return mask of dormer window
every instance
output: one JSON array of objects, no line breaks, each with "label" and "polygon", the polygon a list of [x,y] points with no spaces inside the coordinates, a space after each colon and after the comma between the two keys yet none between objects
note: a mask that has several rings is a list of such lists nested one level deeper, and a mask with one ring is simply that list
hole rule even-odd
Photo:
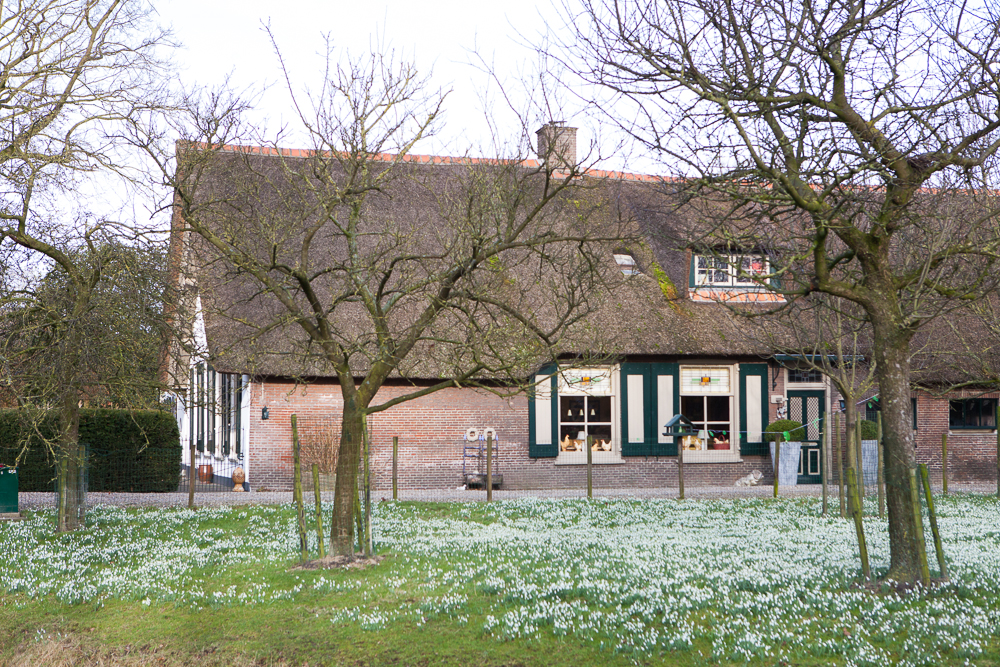
[{"label": "dormer window", "polygon": [[615,260],[622,272],[626,276],[632,276],[640,273],[635,260],[631,254],[622,252],[617,252],[613,254]]},{"label": "dormer window", "polygon": [[770,273],[769,263],[763,255],[757,254],[746,254],[744,255],[697,255],[693,257],[694,264],[693,269],[694,287],[751,287],[760,284],[762,277]]}]

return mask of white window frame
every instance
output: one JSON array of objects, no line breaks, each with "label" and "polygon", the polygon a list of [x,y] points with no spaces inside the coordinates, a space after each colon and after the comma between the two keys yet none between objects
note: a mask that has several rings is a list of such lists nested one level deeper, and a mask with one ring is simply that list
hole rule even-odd
[{"label": "white window frame", "polygon": [[[611,451],[592,451],[592,463],[596,465],[617,464],[625,463],[621,453],[621,437],[620,432],[621,408],[619,390],[620,367],[616,365],[607,367],[560,369],[553,398],[556,402],[556,412],[558,420],[555,425],[555,433],[560,436],[555,443],[557,447],[556,465],[585,465],[587,461],[586,449],[573,452],[563,452],[559,446],[562,428],[561,396],[609,396],[611,400]],[[610,386],[608,390],[593,394],[584,389],[572,390],[567,387],[566,376],[585,376],[589,373],[594,375],[609,373]]]},{"label": "white window frame", "polygon": [[[679,365],[678,376],[679,380],[678,395],[678,405],[683,406],[683,396],[728,396],[730,400],[730,425],[729,434],[731,447],[727,450],[713,450],[709,449],[696,451],[684,450],[684,463],[712,463],[737,462],[741,460],[739,451],[740,445],[740,424],[739,419],[740,407],[739,366],[735,365],[712,363],[689,363]],[[683,379],[685,370],[698,369],[711,369],[714,368],[727,368],[729,373],[729,391],[725,393],[705,393],[685,386]]]},{"label": "white window frame", "polygon": [[827,377],[821,373],[821,379],[816,382],[790,382],[791,370],[801,370],[812,371],[817,369],[797,369],[785,368],[785,387],[786,391],[808,390],[813,389],[827,389]]},{"label": "white window frame", "polygon": [[[694,282],[695,288],[705,287],[746,289],[751,288],[766,288],[762,283],[754,280],[752,275],[768,275],[771,271],[770,263],[766,256],[760,253],[737,253],[739,254],[715,255],[693,254],[692,259],[694,266]],[[741,275],[732,268],[737,265],[741,265],[744,260],[752,261],[757,260],[762,261],[762,268],[749,275],[745,273]],[[719,279],[720,272],[725,279]]]},{"label": "white window frame", "polygon": [[635,259],[633,255],[629,253],[619,252],[615,252],[613,255],[616,262],[623,274],[628,277],[640,274],[641,273],[638,267]]}]

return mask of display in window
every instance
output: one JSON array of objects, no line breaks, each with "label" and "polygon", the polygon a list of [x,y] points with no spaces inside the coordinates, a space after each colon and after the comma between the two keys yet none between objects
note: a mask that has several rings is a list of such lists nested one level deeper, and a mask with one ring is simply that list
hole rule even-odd
[{"label": "display in window", "polygon": [[698,431],[697,436],[688,436],[682,440],[682,446],[688,450],[702,450],[727,451],[732,449],[732,397],[713,395],[681,395],[681,412]]},{"label": "display in window", "polygon": [[560,427],[560,452],[585,451],[588,435],[593,437],[592,451],[612,451],[612,431],[611,396],[560,396],[559,403]]}]

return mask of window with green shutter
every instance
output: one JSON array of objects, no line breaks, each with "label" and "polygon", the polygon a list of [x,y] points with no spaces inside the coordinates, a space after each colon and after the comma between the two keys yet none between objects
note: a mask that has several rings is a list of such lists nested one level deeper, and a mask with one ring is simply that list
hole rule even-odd
[{"label": "window with green shutter", "polygon": [[558,418],[555,413],[558,401],[556,391],[557,382],[555,373],[556,366],[548,366],[541,369],[534,377],[534,384],[529,393],[529,458],[554,458],[558,455],[557,430]]},{"label": "window with green shutter", "polygon": [[769,448],[763,437],[763,432],[769,423],[768,414],[768,364],[741,364],[739,372],[740,416],[740,455],[769,455]]},{"label": "window with green shutter", "polygon": [[678,364],[653,362],[649,363],[626,362],[621,365],[620,378],[622,456],[676,456],[677,446],[673,439],[663,435],[664,426],[678,411]]}]

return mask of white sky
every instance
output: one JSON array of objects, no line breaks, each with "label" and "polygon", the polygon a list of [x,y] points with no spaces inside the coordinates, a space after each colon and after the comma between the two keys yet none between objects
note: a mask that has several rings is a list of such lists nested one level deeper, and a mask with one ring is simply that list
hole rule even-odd
[{"label": "white sky", "polygon": [[[266,3],[254,0],[236,3],[219,0],[161,0],[155,4],[162,24],[171,26],[183,48],[176,56],[180,79],[187,86],[220,84],[229,73],[236,89],[266,83],[271,85],[259,108],[270,128],[292,121],[288,98],[274,52],[261,25],[269,22],[300,89],[305,86],[318,87],[322,64],[323,33],[330,33],[336,47],[348,50],[353,55],[368,54],[379,40],[416,63],[421,73],[433,72],[433,86],[452,90],[445,105],[445,120],[439,138],[417,148],[420,153],[461,154],[478,142],[489,142],[490,132],[484,118],[482,93],[489,83],[487,75],[470,64],[476,59],[473,48],[495,67],[502,80],[514,82],[520,72],[535,69],[538,58],[525,43],[536,41],[548,24],[540,17],[557,15],[549,0],[509,0],[477,3],[452,0],[326,0],[287,0],[283,3]],[[581,128],[579,140],[584,146],[592,136],[585,119],[571,116],[563,119]],[[502,114],[502,100],[493,114],[502,122],[512,123],[514,116]],[[503,131],[517,132],[513,123]],[[561,25],[561,19],[548,22],[551,26]]]}]

